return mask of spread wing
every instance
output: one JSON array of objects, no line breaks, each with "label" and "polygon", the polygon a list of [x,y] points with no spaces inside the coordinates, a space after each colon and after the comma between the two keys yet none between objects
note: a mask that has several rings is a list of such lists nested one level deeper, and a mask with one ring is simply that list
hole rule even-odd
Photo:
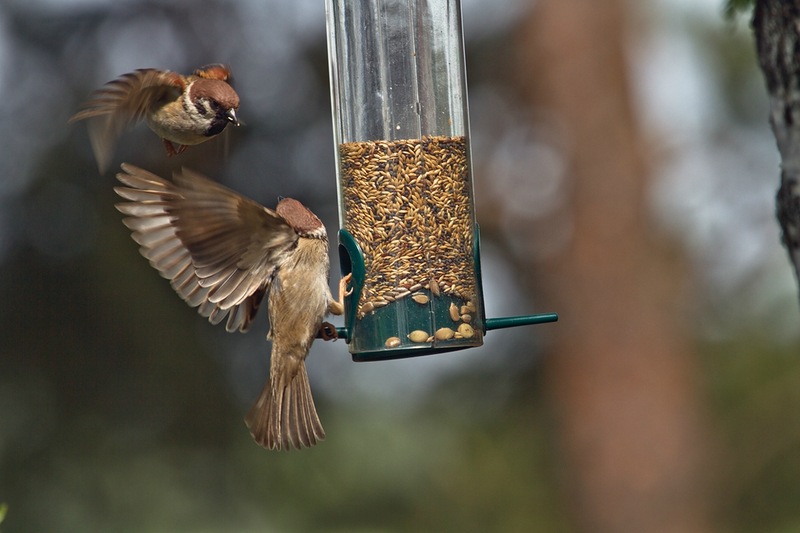
[{"label": "spread wing", "polygon": [[140,251],[188,304],[216,325],[227,316],[226,330],[248,330],[282,256],[297,243],[298,235],[275,212],[199,174],[186,170],[175,174],[174,183],[129,164],[123,164],[117,179],[126,186],[114,188],[118,195],[130,202],[117,204],[117,209],[127,216],[123,222],[133,232],[132,237],[140,246]]},{"label": "spread wing", "polygon": [[170,71],[151,69],[141,69],[123,75],[93,92],[88,100],[81,105],[81,110],[70,118],[70,122],[89,119],[89,132],[91,144],[101,172],[106,169],[115,143],[122,133],[133,124],[141,119],[154,104],[168,98],[175,99],[185,86],[185,79],[180,75]]}]

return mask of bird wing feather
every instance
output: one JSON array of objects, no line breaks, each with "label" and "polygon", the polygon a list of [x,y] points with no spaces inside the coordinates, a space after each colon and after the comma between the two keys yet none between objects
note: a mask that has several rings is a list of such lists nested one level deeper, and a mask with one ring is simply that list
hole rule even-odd
[{"label": "bird wing feather", "polygon": [[123,221],[140,247],[141,254],[165,277],[184,300],[215,324],[227,317],[226,330],[247,331],[260,303],[269,287],[282,254],[296,245],[298,235],[277,213],[197,173],[185,169],[174,175],[174,183],[130,164],[124,164],[117,178],[125,187],[115,187],[116,193],[129,202],[117,204],[117,209],[127,216]]},{"label": "bird wing feather", "polygon": [[201,78],[210,79],[215,79],[228,82],[232,82],[232,74],[230,69],[227,65],[221,64],[209,64],[211,65],[206,65],[195,70],[193,74]]},{"label": "bird wing feather", "polygon": [[91,94],[88,100],[83,103],[80,110],[70,118],[69,122],[90,119],[89,126],[90,141],[101,171],[106,170],[115,143],[125,130],[142,119],[153,106],[164,100],[177,98],[186,85],[186,81],[181,75],[171,71],[152,69],[141,69],[119,76]]}]

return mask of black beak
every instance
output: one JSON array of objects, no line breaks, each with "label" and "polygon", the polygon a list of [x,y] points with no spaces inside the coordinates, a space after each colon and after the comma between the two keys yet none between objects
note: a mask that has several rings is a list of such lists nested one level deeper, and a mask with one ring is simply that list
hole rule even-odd
[{"label": "black beak", "polygon": [[236,126],[240,126],[240,123],[234,109],[231,109],[226,112],[226,119],[232,123]]}]

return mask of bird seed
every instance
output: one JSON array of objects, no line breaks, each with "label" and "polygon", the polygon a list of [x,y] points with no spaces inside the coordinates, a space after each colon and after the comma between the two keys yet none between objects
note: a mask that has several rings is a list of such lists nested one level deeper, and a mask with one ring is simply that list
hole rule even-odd
[{"label": "bird seed", "polygon": [[468,302],[477,296],[476,277],[473,261],[474,220],[465,137],[427,136],[420,139],[388,141],[345,142],[339,146],[344,210],[344,225],[362,248],[366,272],[362,293],[358,305],[359,318],[381,306],[407,296],[424,288],[435,298],[443,294]]}]

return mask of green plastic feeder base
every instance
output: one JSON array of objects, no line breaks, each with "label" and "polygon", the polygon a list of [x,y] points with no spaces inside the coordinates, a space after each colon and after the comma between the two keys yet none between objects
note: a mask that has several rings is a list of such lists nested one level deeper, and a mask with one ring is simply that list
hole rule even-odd
[{"label": "green plastic feeder base", "polygon": [[[384,349],[373,351],[351,353],[353,360],[358,362],[390,360],[418,356],[449,352],[468,348],[472,346],[446,347],[421,346],[402,349]],[[554,313],[544,313],[546,314],[527,315],[486,319],[485,324],[486,330],[500,329],[514,327],[547,323],[558,321],[558,315]],[[349,327],[337,327],[336,330],[339,337],[349,340]]]},{"label": "green plastic feeder base", "polygon": [[[466,301],[458,297],[432,291],[430,287],[421,288],[382,307],[373,309],[359,317],[357,309],[366,277],[364,258],[361,248],[350,233],[342,228],[339,235],[340,267],[343,275],[352,273],[351,294],[345,300],[345,326],[336,328],[338,336],[345,339],[354,361],[380,361],[449,352],[482,345],[483,337],[487,330],[553,322],[559,320],[556,313],[487,319],[483,315],[484,308],[480,288],[477,296],[479,301]],[[474,266],[479,288],[481,284],[479,233],[475,228]]]}]

